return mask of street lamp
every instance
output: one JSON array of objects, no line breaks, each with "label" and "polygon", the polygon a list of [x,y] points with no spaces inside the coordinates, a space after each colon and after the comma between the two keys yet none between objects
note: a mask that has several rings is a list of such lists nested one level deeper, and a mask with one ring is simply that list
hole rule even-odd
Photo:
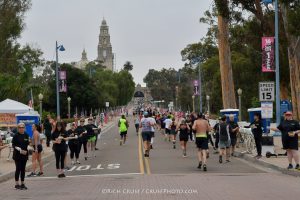
[{"label": "street lamp", "polygon": [[239,121],[242,121],[242,113],[241,102],[242,90],[240,87],[237,91],[239,100]]},{"label": "street lamp", "polygon": [[195,95],[192,95],[192,99],[193,107],[193,112],[195,112]]},{"label": "street lamp", "polygon": [[209,115],[210,113],[210,103],[209,105],[210,101],[210,96],[208,95],[206,95],[207,105],[207,111]]},{"label": "street lamp", "polygon": [[69,97],[67,98],[68,104],[68,117],[70,120],[70,107],[71,97]]},{"label": "street lamp", "polygon": [[65,51],[65,47],[64,49],[63,45],[58,46],[57,40],[56,42],[56,89],[57,105],[57,118],[60,119],[60,109],[59,94],[59,77],[58,73],[59,75],[58,68],[58,51]]},{"label": "street lamp", "polygon": [[268,5],[273,3],[274,1],[275,17],[275,54],[276,72],[276,122],[278,126],[280,123],[281,118],[280,114],[280,73],[279,66],[280,68],[279,51],[279,15],[278,0],[262,0],[262,4],[263,2],[268,8]]},{"label": "street lamp", "polygon": [[176,96],[175,101],[176,99],[175,103],[176,105],[175,104],[175,109],[178,110],[178,91],[179,87],[177,85],[176,87]]},{"label": "street lamp", "polygon": [[38,96],[40,103],[40,118],[42,118],[42,104],[43,98],[43,94],[40,93]]}]

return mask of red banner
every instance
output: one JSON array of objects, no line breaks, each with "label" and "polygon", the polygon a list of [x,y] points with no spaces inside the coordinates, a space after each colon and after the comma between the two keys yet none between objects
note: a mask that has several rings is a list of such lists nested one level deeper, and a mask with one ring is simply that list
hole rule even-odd
[{"label": "red banner", "polygon": [[275,53],[274,37],[263,37],[262,40],[262,72],[275,72],[275,65],[274,60],[275,56],[274,51]]}]

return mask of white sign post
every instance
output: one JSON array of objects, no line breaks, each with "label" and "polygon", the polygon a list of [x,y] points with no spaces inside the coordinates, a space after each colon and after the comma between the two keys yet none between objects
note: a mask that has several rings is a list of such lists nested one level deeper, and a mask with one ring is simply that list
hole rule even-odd
[{"label": "white sign post", "polygon": [[109,102],[106,102],[106,106],[108,109],[109,105]]},{"label": "white sign post", "polygon": [[275,98],[275,93],[274,91],[275,87],[275,83],[273,82],[259,82],[259,98],[260,102],[273,102]]}]

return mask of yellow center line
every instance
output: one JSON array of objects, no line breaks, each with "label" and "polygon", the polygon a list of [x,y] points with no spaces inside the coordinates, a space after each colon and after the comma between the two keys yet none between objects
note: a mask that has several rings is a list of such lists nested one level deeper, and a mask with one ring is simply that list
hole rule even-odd
[{"label": "yellow center line", "polygon": [[143,157],[142,144],[141,139],[141,135],[139,131],[138,136],[138,142],[139,148],[138,146],[139,157],[140,173],[143,174],[145,174],[144,166]]}]

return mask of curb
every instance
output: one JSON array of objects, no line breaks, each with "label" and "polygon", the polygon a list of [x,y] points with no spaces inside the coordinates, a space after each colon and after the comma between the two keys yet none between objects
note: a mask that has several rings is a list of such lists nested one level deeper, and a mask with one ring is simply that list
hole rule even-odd
[{"label": "curb", "polygon": [[235,155],[239,158],[243,159],[250,162],[263,167],[272,169],[280,172],[284,174],[296,177],[300,177],[300,171],[298,172],[299,171],[290,170],[277,166],[273,164],[268,163],[262,160],[259,160],[245,153],[237,152],[235,152]]},{"label": "curb", "polygon": [[[7,181],[13,178],[15,174],[15,173],[14,169],[13,171],[8,172],[0,175],[0,183]],[[54,158],[53,153],[50,153],[50,154],[42,158],[43,164],[44,165],[48,164],[50,162],[55,159]],[[101,133],[104,133],[111,129],[113,127],[115,123],[113,121],[112,124],[105,127]],[[26,166],[26,171],[30,169],[31,169],[32,165],[32,163]],[[28,161],[30,162],[31,160],[29,159]]]}]

